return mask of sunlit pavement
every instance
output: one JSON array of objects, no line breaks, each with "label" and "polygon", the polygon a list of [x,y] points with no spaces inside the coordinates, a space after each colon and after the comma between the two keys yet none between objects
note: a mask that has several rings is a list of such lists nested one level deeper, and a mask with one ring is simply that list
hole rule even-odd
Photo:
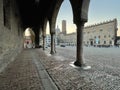
[{"label": "sunlit pavement", "polygon": [[48,55],[49,61],[47,58],[43,61],[48,71],[55,80],[61,90],[120,90],[120,48],[110,47],[112,48],[100,48],[88,47],[84,47],[84,60],[86,64],[91,66],[91,69],[87,70],[82,70],[84,69],[74,67],[71,65],[76,59],[76,48],[74,47],[59,47],[58,45],[57,49],[57,53],[53,56],[49,56],[48,53],[45,55]]},{"label": "sunlit pavement", "polygon": [[1,74],[0,72],[0,90],[58,90],[107,90],[120,90],[120,48],[101,48],[85,47],[84,50],[84,60],[86,64],[91,66],[91,69],[85,70],[81,68],[77,67],[77,68],[72,66],[72,65],[76,58],[75,51],[76,53],[76,48],[74,47],[55,47],[57,48],[57,52],[55,55],[51,55],[49,50],[44,51],[41,49],[33,49],[25,50],[19,55],[18,56],[15,61],[10,64]]}]

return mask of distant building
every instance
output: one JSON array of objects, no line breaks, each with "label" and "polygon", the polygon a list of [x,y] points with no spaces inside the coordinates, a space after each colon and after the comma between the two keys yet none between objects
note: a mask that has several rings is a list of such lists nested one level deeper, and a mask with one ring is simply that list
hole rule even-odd
[{"label": "distant building", "polygon": [[[52,35],[48,34],[46,36],[46,44],[45,42],[46,46],[51,46],[51,36]],[[57,45],[57,39],[55,35],[55,45]]]},{"label": "distant building", "polygon": [[75,46],[76,44],[76,33],[71,33],[69,34],[64,35],[62,34],[61,33],[60,38],[61,42],[59,43],[63,43],[68,46]]},{"label": "distant building", "polygon": [[[56,31],[55,34],[54,39],[55,37],[55,43],[57,46],[58,42],[58,35],[60,34],[60,30],[58,26],[57,26],[56,30],[54,31]],[[52,35],[48,34],[46,36],[46,46],[50,46],[51,44],[51,36]]]},{"label": "distant building", "polygon": [[47,34],[46,37],[46,46],[50,46],[51,44],[51,38],[50,34]]},{"label": "distant building", "polygon": [[[84,36],[83,42],[85,46],[92,46],[105,47],[114,46],[116,44],[117,32],[118,28],[117,27],[117,19],[113,19],[113,20],[108,21],[93,25],[85,27],[83,31],[83,38]],[[76,39],[77,41],[76,36],[76,31],[75,33],[67,34],[66,35],[62,34],[59,36],[62,43],[63,42],[67,44],[65,45],[76,45]]]},{"label": "distant building", "polygon": [[56,37],[59,33],[60,35],[60,29],[58,25],[55,31],[56,31]]},{"label": "distant building", "polygon": [[62,20],[62,32],[65,36],[67,34],[66,31],[66,20]]},{"label": "distant building", "polygon": [[115,19],[101,23],[85,27],[84,30],[84,36],[83,34],[84,38],[84,45],[91,46],[101,46],[99,47],[103,46],[101,47],[114,46],[115,45],[115,41],[117,37],[117,29],[118,31],[117,24],[117,19]]}]

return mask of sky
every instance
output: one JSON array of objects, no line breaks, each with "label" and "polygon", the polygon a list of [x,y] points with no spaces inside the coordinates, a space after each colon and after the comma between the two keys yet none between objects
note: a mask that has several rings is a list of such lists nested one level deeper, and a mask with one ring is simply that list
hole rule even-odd
[{"label": "sky", "polygon": [[[90,0],[89,10],[88,15],[88,22],[84,25],[86,26],[91,25],[102,22],[110,20],[114,20],[112,19],[116,18],[118,22],[118,35],[120,35],[120,9],[119,11],[120,7],[120,0]],[[70,33],[75,32],[76,28],[75,24],[73,22],[73,17],[72,10],[69,0],[64,0],[60,8],[57,19],[56,24],[56,28],[58,25],[61,31],[61,29],[62,25],[61,27],[62,20],[66,20],[67,29],[67,33]]]}]

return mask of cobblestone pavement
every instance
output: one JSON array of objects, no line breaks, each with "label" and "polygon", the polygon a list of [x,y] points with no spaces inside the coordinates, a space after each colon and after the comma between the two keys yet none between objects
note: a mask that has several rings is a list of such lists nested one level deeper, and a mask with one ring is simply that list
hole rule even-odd
[{"label": "cobblestone pavement", "polygon": [[[33,49],[25,49],[27,50],[23,50],[23,52],[17,56],[16,60],[10,63],[6,69],[5,67],[5,70],[0,73],[0,90],[54,90],[52,89],[57,90],[53,85],[52,81],[49,80],[51,80],[45,71],[44,67],[42,67],[41,63],[36,60],[39,60],[39,58],[36,54],[35,49],[31,50]],[[39,68],[38,65],[35,64],[38,63],[39,63]]]},{"label": "cobblestone pavement", "polygon": [[[85,61],[87,64],[92,66],[92,68],[88,70],[83,70],[82,68],[76,67],[71,66],[71,63],[75,61],[75,49],[65,48],[61,48],[57,49],[57,53],[54,55],[49,54],[49,51],[44,51],[41,49],[26,50],[24,51],[19,55],[18,56],[15,61],[10,63],[6,69],[1,73],[0,74],[0,90],[120,90],[120,59],[119,61],[120,55],[119,56],[120,48],[119,50],[115,48],[111,49],[106,49],[90,48],[84,49],[85,51],[84,56],[85,54]],[[53,88],[50,87],[52,86]]]},{"label": "cobblestone pavement", "polygon": [[[69,48],[68,49],[64,48],[59,48],[61,49],[57,49],[57,54],[56,54],[52,56],[46,51],[45,54],[43,53],[40,53],[41,60],[44,65],[44,66],[49,73],[53,79],[55,83],[56,83],[60,90],[120,90],[120,53],[120,49],[118,48],[86,48],[84,49],[85,61],[87,64],[92,66],[92,68],[88,70],[84,70],[78,67],[73,67],[69,64],[71,64],[71,62],[75,61],[75,47],[74,50]],[[41,52],[41,50],[39,51]]]}]

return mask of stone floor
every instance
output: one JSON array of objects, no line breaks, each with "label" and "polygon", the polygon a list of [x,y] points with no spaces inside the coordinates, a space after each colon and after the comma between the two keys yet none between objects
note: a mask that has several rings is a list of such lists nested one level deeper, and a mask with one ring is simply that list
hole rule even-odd
[{"label": "stone floor", "polygon": [[92,68],[88,70],[83,70],[82,68],[76,67],[71,66],[71,62],[72,64],[75,60],[75,54],[74,56],[75,50],[68,48],[59,48],[61,49],[57,49],[57,54],[56,54],[52,56],[47,52],[44,52],[47,54],[42,53],[40,54],[41,60],[41,61],[46,69],[52,77],[56,83],[60,90],[120,90],[120,54],[119,56],[120,49],[118,48],[85,48],[85,57],[84,59],[88,65],[90,65]]},{"label": "stone floor", "polygon": [[120,75],[119,71],[115,73],[109,73],[113,71],[110,71],[106,68],[102,69],[98,66],[93,63],[91,64],[92,66],[92,68],[88,70],[83,70],[82,68],[74,67],[70,65],[73,61],[70,57],[70,60],[66,60],[69,58],[66,58],[62,57],[57,54],[53,55],[50,55],[49,52],[45,51],[44,51],[41,49],[31,49],[27,50],[23,50],[21,54],[19,54],[14,62],[11,62],[5,70],[0,73],[0,90],[120,90]]},{"label": "stone floor", "polygon": [[0,90],[57,90],[55,86],[50,83],[53,83],[49,77],[49,76],[46,72],[44,68],[44,66],[43,68],[40,62],[39,64],[39,68],[38,65],[35,64],[39,62],[35,61],[40,59],[39,58],[36,54],[36,53],[34,49],[32,50],[25,50],[20,53],[17,57],[15,61],[10,63],[6,69],[5,67],[5,70],[0,73]]}]

